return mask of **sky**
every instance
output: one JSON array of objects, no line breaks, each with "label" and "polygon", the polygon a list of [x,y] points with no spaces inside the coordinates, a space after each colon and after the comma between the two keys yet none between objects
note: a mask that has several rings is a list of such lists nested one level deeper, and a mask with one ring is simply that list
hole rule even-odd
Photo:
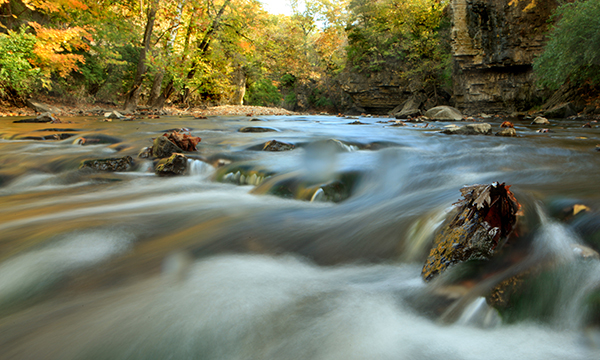
[{"label": "sky", "polygon": [[288,0],[260,0],[261,3],[263,3],[264,9],[273,14],[280,14],[291,15],[291,8]]}]

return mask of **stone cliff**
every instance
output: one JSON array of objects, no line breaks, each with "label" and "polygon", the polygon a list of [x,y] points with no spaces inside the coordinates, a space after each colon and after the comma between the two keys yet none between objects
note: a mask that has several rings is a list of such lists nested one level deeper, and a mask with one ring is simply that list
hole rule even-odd
[{"label": "stone cliff", "polygon": [[[388,70],[377,73],[347,73],[342,80],[342,88],[351,98],[358,111],[369,113],[387,113],[416,97],[423,100],[420,107],[427,108],[446,103],[452,104],[467,114],[473,114],[482,112],[501,113],[509,113],[525,110],[540,104],[542,96],[549,96],[536,87],[532,69],[532,63],[535,57],[540,54],[545,43],[551,14],[557,6],[558,0],[450,0],[449,9],[452,22],[451,36],[453,63],[453,96],[451,100],[446,96],[440,97],[439,89],[423,89],[422,84],[415,84],[402,78],[401,73],[390,70],[401,66],[388,66]],[[438,96],[432,99],[434,93]]]},{"label": "stone cliff", "polygon": [[533,59],[543,50],[550,17],[557,4],[557,0],[451,0],[452,18],[452,50],[454,61],[454,92],[455,106],[467,113],[486,112],[499,112],[508,113],[520,110],[526,110],[540,101],[540,91],[535,87],[532,65]]}]

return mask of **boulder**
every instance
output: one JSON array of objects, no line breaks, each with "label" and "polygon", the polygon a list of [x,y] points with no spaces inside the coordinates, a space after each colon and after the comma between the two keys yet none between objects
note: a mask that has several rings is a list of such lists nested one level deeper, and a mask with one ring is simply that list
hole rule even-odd
[{"label": "boulder", "polygon": [[436,233],[433,245],[422,271],[422,276],[425,281],[430,281],[453,265],[475,259],[490,259],[499,248],[503,242],[513,231],[516,225],[517,219],[516,215],[520,208],[519,204],[513,194],[505,184],[494,183],[490,185],[476,185],[465,187],[461,190],[463,197],[456,205],[456,211],[452,217],[442,225],[441,230]]},{"label": "boulder", "polygon": [[548,119],[544,117],[538,116],[533,120],[532,125],[549,125],[550,123]]},{"label": "boulder", "polygon": [[458,109],[448,106],[439,106],[428,110],[424,115],[430,119],[440,121],[459,121],[463,119],[463,116]]},{"label": "boulder", "polygon": [[566,118],[570,116],[576,115],[576,112],[574,108],[571,103],[562,103],[544,112],[544,116],[548,118]]},{"label": "boulder", "polygon": [[162,177],[184,175],[188,168],[188,159],[185,155],[174,153],[169,158],[163,159],[156,165],[155,170],[155,174]]},{"label": "boulder", "polygon": [[408,100],[405,103],[402,108],[402,110],[393,115],[398,119],[406,119],[423,115],[420,109],[422,102],[417,97],[413,96]]},{"label": "boulder", "polygon": [[514,128],[504,128],[495,134],[496,136],[515,137],[517,136],[516,131]]},{"label": "boulder", "polygon": [[285,151],[292,150],[296,147],[293,144],[282,142],[276,140],[272,140],[264,144],[263,151]]},{"label": "boulder", "polygon": [[87,160],[82,162],[79,168],[84,169],[89,168],[98,171],[105,171],[109,172],[124,171],[130,170],[134,163],[131,156],[126,156],[122,158],[114,158],[91,160]]},{"label": "boulder", "polygon": [[450,127],[442,131],[443,134],[456,135],[490,135],[492,132],[492,128],[490,124],[486,123],[477,123],[473,124],[468,124],[463,126],[457,127],[459,126]]},{"label": "boulder", "polygon": [[152,156],[156,158],[165,158],[170,157],[174,153],[180,153],[184,151],[172,142],[165,136],[160,136],[154,140],[152,148]]},{"label": "boulder", "polygon": [[152,156],[152,151],[153,153],[152,147],[146,147],[142,149],[141,150],[138,155],[139,158],[151,158]]}]

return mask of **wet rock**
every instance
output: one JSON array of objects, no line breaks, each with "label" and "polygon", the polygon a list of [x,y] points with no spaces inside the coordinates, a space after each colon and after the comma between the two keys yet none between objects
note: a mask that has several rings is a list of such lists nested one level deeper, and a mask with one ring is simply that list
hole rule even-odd
[{"label": "wet rock", "polygon": [[249,121],[254,122],[260,122],[264,121],[264,120],[257,118],[253,118]]},{"label": "wet rock", "polygon": [[475,124],[468,124],[463,126],[457,127],[450,127],[442,131],[443,134],[456,135],[490,135],[492,132],[492,128],[490,124],[484,123],[477,123]]},{"label": "wet rock", "polygon": [[544,117],[538,116],[533,120],[532,125],[549,125],[550,123],[548,119]]},{"label": "wet rock", "polygon": [[426,112],[425,116],[433,120],[442,121],[459,121],[463,119],[463,116],[458,109],[448,106],[439,106],[431,109]]},{"label": "wet rock", "polygon": [[549,129],[545,128],[544,129],[540,129],[535,132],[539,133],[551,133],[555,132]]},{"label": "wet rock", "polygon": [[418,109],[414,109],[401,110],[403,111],[397,113],[394,115],[396,119],[405,119],[414,118],[418,117],[422,115],[422,111]]},{"label": "wet rock", "polygon": [[495,183],[490,185],[473,185],[461,189],[463,199],[456,203],[457,207],[456,211],[450,220],[445,223],[435,236],[433,245],[422,271],[422,276],[425,281],[429,281],[456,264],[475,259],[486,260],[491,258],[498,249],[499,245],[512,233],[517,221],[516,215],[520,206],[507,185]]},{"label": "wet rock", "polygon": [[292,150],[296,147],[293,144],[282,142],[276,140],[272,140],[264,144],[263,151],[285,151]]},{"label": "wet rock", "polygon": [[126,156],[122,158],[114,158],[91,160],[87,160],[82,162],[79,168],[84,169],[89,168],[98,171],[116,172],[117,171],[127,171],[131,169],[134,163],[132,157]]},{"label": "wet rock", "polygon": [[184,154],[172,154],[169,158],[163,159],[159,161],[155,168],[155,174],[162,177],[171,176],[175,176],[184,175],[188,168],[188,159]]},{"label": "wet rock", "polygon": [[600,151],[600,145],[596,145],[596,146],[595,150],[598,151]]},{"label": "wet rock", "polygon": [[238,131],[244,133],[255,133],[274,132],[278,132],[279,130],[274,128],[268,127],[264,127],[253,126],[249,127],[244,127],[239,129]]},{"label": "wet rock", "polygon": [[24,140],[32,140],[45,141],[49,141],[64,140],[74,136],[76,134],[62,133],[58,133],[60,134],[55,134],[38,137],[34,136],[27,136],[20,139]]},{"label": "wet rock", "polygon": [[507,121],[504,121],[501,125],[502,128],[514,128],[514,126],[511,122]]},{"label": "wet rock", "polygon": [[180,153],[184,151],[172,142],[164,135],[155,139],[152,148],[152,156],[156,158],[165,158],[170,157],[174,153]]},{"label": "wet rock", "polygon": [[576,115],[576,112],[571,104],[572,103],[562,103],[544,112],[544,116],[548,118],[567,118],[570,116]]},{"label": "wet rock", "polygon": [[504,128],[495,134],[496,136],[515,137],[517,136],[516,130],[513,128]]},{"label": "wet rock", "polygon": [[13,121],[13,123],[60,123],[60,120],[52,115],[52,113],[47,112],[40,115],[35,118],[25,119],[21,120]]}]

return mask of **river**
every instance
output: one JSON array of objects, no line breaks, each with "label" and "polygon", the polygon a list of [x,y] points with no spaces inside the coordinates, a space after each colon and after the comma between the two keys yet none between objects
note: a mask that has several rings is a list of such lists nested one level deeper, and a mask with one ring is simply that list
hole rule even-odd
[{"label": "river", "polygon": [[[360,117],[361,125],[350,125],[354,118],[298,116],[235,117],[171,117],[105,122],[93,117],[65,118],[61,124],[12,123],[18,118],[0,118],[0,359],[525,359],[600,359],[600,331],[586,301],[600,286],[600,261],[571,259],[572,244],[594,246],[600,229],[600,154],[594,148],[600,141],[600,128],[582,128],[582,120],[552,121],[551,133],[538,133],[540,126],[514,119],[518,137],[444,135],[439,132],[448,122],[394,126],[383,118]],[[508,241],[518,250],[515,262],[550,254],[557,264],[547,271],[554,285],[530,297],[524,314],[509,321],[485,303],[479,281],[464,282],[459,286],[423,283],[420,273],[434,233],[459,197],[463,185],[506,182],[524,207],[518,234]],[[178,177],[155,177],[151,161],[137,158],[138,153],[166,130],[183,128],[202,139],[198,153],[191,153],[189,174]],[[131,172],[104,173],[77,169],[82,160],[132,156],[137,164]],[[443,303],[433,292],[451,291],[453,317],[433,311]],[[295,150],[278,152],[259,151],[264,143],[274,139],[294,144]],[[328,202],[323,188],[310,186],[337,181],[338,197]],[[246,126],[271,127],[276,132],[246,133],[237,131]],[[585,215],[569,216],[564,209],[574,205],[586,205]],[[42,136],[63,133],[73,135],[61,140],[40,140]],[[498,131],[502,120],[494,118],[486,120]]]}]

